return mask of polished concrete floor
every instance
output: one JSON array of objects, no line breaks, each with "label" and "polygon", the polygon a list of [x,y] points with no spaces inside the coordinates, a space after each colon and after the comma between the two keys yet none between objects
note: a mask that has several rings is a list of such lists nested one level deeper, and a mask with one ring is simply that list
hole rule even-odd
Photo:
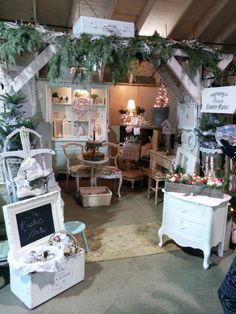
[{"label": "polished concrete floor", "polygon": [[[223,258],[218,257],[213,251],[211,258],[212,264],[208,270],[204,270],[202,266],[202,254],[199,250],[187,249],[181,249],[177,251],[154,255],[102,262],[86,263],[85,268],[85,280],[43,304],[33,310],[37,314],[47,313],[56,314],[146,314],[173,314],[219,314],[223,313],[217,294],[217,290],[225,275],[233,259],[233,250],[226,251]],[[128,184],[124,184],[122,188],[122,199],[113,196],[110,207],[96,208],[83,208],[78,200],[73,196],[73,182],[71,182],[71,192],[64,193],[64,181],[59,181],[62,188],[62,197],[65,202],[65,220],[74,219],[79,219],[85,222],[88,228],[115,226],[149,222],[161,222],[162,212],[162,202],[155,207],[153,198],[147,199],[146,186],[141,187],[137,183],[133,192]],[[10,292],[9,280],[7,270],[2,268],[0,279],[0,313],[21,314],[31,312],[28,308]]]}]

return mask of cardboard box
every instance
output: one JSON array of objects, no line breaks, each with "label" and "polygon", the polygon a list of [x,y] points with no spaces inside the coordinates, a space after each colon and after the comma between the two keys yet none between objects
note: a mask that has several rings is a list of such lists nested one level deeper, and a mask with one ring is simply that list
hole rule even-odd
[{"label": "cardboard box", "polygon": [[101,187],[81,187],[80,190],[80,196],[84,207],[90,207],[105,206],[109,206],[111,201],[112,195],[112,193],[108,187],[104,186],[99,186]]},{"label": "cardboard box", "polygon": [[[48,245],[48,241],[52,234],[60,231],[64,229],[63,211],[61,198],[59,190],[36,197],[11,204],[3,206],[4,217],[9,245],[12,254],[20,253],[22,255],[27,254],[38,246],[43,245]],[[85,255],[84,251],[81,247],[78,253],[73,256],[63,258],[64,262],[59,271],[55,272],[35,272],[22,275],[10,264],[10,286],[11,290],[27,307],[31,309],[41,304],[83,280],[85,271]]]}]

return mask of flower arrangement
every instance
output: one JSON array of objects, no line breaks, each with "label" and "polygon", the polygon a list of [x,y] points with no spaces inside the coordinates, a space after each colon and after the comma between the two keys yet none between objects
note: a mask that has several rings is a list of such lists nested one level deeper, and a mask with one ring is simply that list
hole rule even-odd
[{"label": "flower arrangement", "polygon": [[214,176],[205,176],[203,177],[195,175],[196,174],[191,175],[179,173],[175,173],[173,174],[167,174],[166,179],[167,182],[178,183],[190,185],[199,186],[207,188],[218,189],[224,189],[225,185],[225,182],[223,178],[219,178]]}]

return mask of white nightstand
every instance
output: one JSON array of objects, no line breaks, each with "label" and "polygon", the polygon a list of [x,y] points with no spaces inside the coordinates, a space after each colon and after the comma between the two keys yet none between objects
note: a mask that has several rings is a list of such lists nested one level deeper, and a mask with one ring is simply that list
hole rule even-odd
[{"label": "white nightstand", "polygon": [[164,200],[162,224],[158,232],[160,240],[159,246],[162,247],[163,243],[163,235],[166,234],[168,236],[181,246],[194,248],[202,250],[204,255],[203,268],[206,269],[209,267],[209,259],[212,247],[218,246],[217,249],[218,256],[223,257],[223,249],[225,234],[227,216],[228,202],[231,197],[225,194],[223,199],[213,198],[206,196],[186,196],[182,193],[170,192],[163,190],[164,194]]}]

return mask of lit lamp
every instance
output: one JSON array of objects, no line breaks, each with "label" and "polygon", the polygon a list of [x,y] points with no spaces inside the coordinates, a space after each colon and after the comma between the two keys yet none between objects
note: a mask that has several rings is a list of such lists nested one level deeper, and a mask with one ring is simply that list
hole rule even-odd
[{"label": "lit lamp", "polygon": [[134,111],[136,107],[135,106],[135,101],[133,99],[129,99],[128,102],[127,109],[129,113],[129,116],[134,116],[133,111],[133,109]]}]

